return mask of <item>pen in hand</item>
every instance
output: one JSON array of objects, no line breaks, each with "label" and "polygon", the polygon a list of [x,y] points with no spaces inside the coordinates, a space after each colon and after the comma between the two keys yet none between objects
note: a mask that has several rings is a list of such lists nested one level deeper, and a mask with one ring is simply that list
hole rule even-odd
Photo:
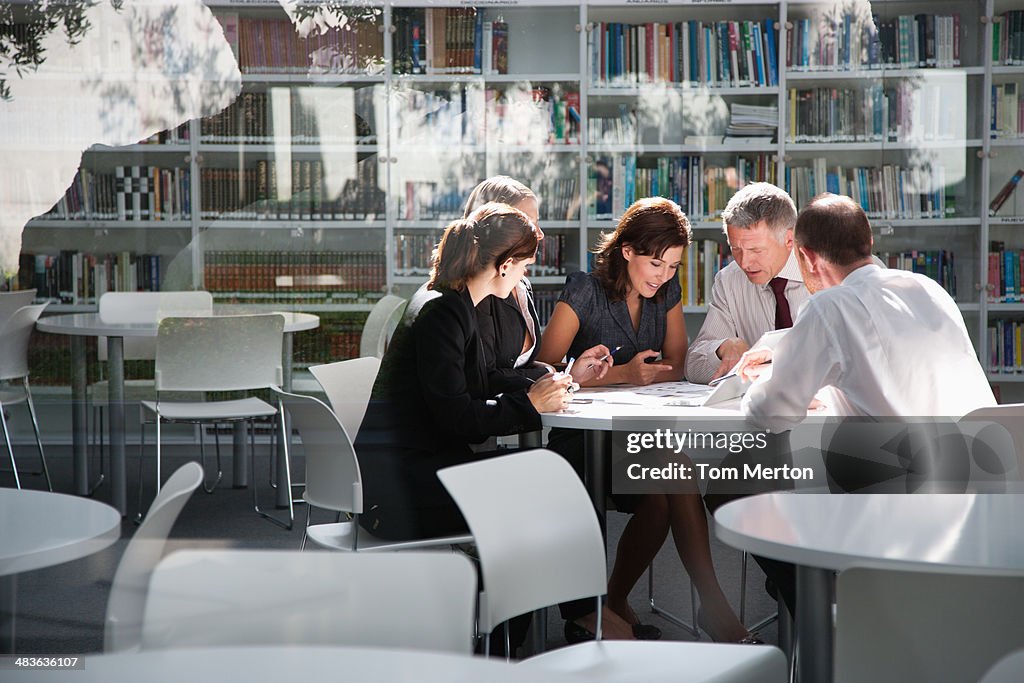
[{"label": "pen in hand", "polygon": [[612,356],[622,348],[621,344],[613,349],[607,354],[598,359],[597,362],[602,362]]}]

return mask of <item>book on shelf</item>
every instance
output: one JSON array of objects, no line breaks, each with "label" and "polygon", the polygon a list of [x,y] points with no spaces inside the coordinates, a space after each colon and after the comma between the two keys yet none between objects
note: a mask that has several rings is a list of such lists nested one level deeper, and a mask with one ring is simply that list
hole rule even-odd
[{"label": "book on shelf", "polygon": [[499,17],[497,21],[485,20],[484,11],[469,7],[441,7],[413,8],[399,7],[393,11],[394,39],[394,74],[472,74],[507,73],[508,53],[508,25]]},{"label": "book on shelf", "polygon": [[849,196],[860,204],[869,218],[896,219],[939,219],[955,216],[955,205],[947,195],[948,190],[944,165],[935,164],[925,167],[904,168],[898,165],[889,165],[865,167],[845,167],[829,164],[825,157],[811,159],[808,166],[787,165],[785,172],[785,189],[792,196],[798,207],[803,207],[816,195],[826,192]]},{"label": "book on shelf", "polygon": [[[377,14],[366,18],[349,17],[338,25],[332,26],[322,21],[308,31],[298,31],[289,18],[239,17],[237,23],[237,51],[239,67],[243,74],[316,73],[339,74],[381,74],[384,66],[383,35],[378,29],[382,15]],[[230,20],[222,20],[226,38]]]},{"label": "book on shelf", "polygon": [[620,104],[618,114],[609,116],[595,115],[588,116],[588,145],[598,145],[602,144],[613,145],[625,144],[632,145],[638,143],[637,130],[637,118],[636,111],[625,104]]},{"label": "book on shelf", "polygon": [[737,188],[752,182],[777,182],[777,155],[765,153],[753,154],[745,153],[734,158],[732,164],[726,167],[714,166],[700,155],[686,155],[653,157],[625,154],[597,158],[588,173],[589,216],[597,220],[617,219],[636,199],[653,196],[661,196],[675,201],[692,221],[718,218]]},{"label": "book on shelf", "polygon": [[[1018,83],[1009,82],[1002,84],[992,84],[990,131],[991,138],[1015,138],[1024,137],[1024,88],[1018,87]],[[1024,42],[1024,36],[1020,39]]]},{"label": "book on shelf", "polygon": [[110,254],[87,253],[71,250],[61,250],[57,255],[22,253],[19,262],[19,288],[24,289],[36,288],[36,301],[53,301],[65,304],[96,304],[100,296],[109,291],[159,291],[161,274],[160,256],[153,254],[133,254],[127,251]]},{"label": "book on shelf", "polygon": [[1011,374],[1024,372],[1024,346],[1021,341],[1024,336],[1024,321],[999,319],[988,326],[988,366],[991,372]]},{"label": "book on shelf", "polygon": [[733,260],[727,244],[710,239],[694,240],[684,251],[677,274],[682,293],[681,301],[684,306],[699,306],[708,304],[715,275]]},{"label": "book on shelf", "polygon": [[305,303],[362,303],[379,297],[386,287],[385,258],[383,252],[364,251],[318,252],[211,251],[204,254],[203,278],[204,288],[212,293],[217,303],[289,302],[294,304]]},{"label": "book on shelf", "polygon": [[317,328],[295,336],[293,352],[293,365],[298,368],[307,368],[311,366],[358,357],[362,332],[367,315],[366,313],[331,313],[319,312],[320,324]]},{"label": "book on shelf", "polygon": [[616,87],[658,82],[719,87],[773,86],[778,84],[776,21],[770,19],[760,22],[747,20],[708,22],[694,20],[680,22],[633,24],[618,22],[600,22],[590,41],[590,56],[595,87]]},{"label": "book on shelf", "polygon": [[876,82],[866,83],[858,87],[842,87],[790,88],[788,93],[789,125],[786,135],[787,142],[879,142],[888,141],[904,143],[963,140],[963,110],[952,104],[960,100],[953,96],[947,84],[925,79],[921,81],[904,80],[886,85]]},{"label": "book on shelf", "polygon": [[786,68],[796,71],[877,69],[882,68],[948,68],[960,65],[960,14],[932,15],[928,14],[902,15],[889,19],[876,15],[852,14],[847,12],[841,15],[824,14],[812,17],[791,18],[787,32]]},{"label": "book on shelf", "polygon": [[900,252],[876,252],[876,256],[889,268],[900,269],[922,274],[932,279],[942,286],[951,297],[956,298],[957,292],[956,270],[954,252],[943,249],[935,250],[912,250]]},{"label": "book on shelf", "polygon": [[998,65],[1024,65],[1024,10],[1008,10],[995,17],[992,26],[992,63]]},{"label": "book on shelf", "polygon": [[86,168],[80,169],[63,196],[43,217],[50,219],[65,220],[178,221],[188,220],[191,214],[190,199],[190,174],[187,168],[160,168],[152,166],[133,166],[117,165],[113,173],[97,173]]},{"label": "book on shelf", "polygon": [[989,205],[989,216],[995,216],[1015,192],[1024,174],[1024,169],[1018,169],[993,198]]},{"label": "book on shelf", "polygon": [[484,91],[485,130],[488,141],[508,145],[578,144],[580,140],[579,91],[540,85],[535,85],[529,90],[517,87],[508,89],[488,88]]}]

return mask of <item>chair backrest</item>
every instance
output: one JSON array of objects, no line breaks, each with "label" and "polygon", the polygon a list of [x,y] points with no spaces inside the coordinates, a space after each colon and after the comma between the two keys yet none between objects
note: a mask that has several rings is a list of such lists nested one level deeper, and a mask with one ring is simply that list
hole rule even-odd
[{"label": "chair backrest", "polygon": [[978,683],[1020,683],[1024,678],[1024,650],[1019,650],[1004,657],[995,664],[985,675]]},{"label": "chair backrest", "polygon": [[156,391],[228,391],[260,389],[280,385],[283,379],[282,358],[284,318],[279,314],[197,317],[168,317],[161,320],[158,331],[155,370]]},{"label": "chair backrest", "polygon": [[293,429],[297,429],[302,443],[305,460],[306,484],[304,498],[308,503],[324,509],[361,514],[363,510],[361,474],[354,448],[345,428],[329,407],[317,398],[280,391],[276,391],[290,417],[290,424]]},{"label": "chair backrest", "polygon": [[127,545],[113,579],[106,613],[104,645],[107,652],[137,648],[140,644],[144,609],[149,578],[161,557],[170,531],[185,504],[202,480],[203,469],[197,462],[189,462],[174,472],[161,489],[144,520]]},{"label": "chair backrest", "polygon": [[408,300],[392,295],[386,295],[375,304],[368,316],[363,328],[360,343],[360,356],[364,357],[368,356],[383,357],[384,351],[404,313]]},{"label": "chair backrest", "polygon": [[7,292],[0,292],[0,331],[15,311],[25,306],[31,305],[35,299],[36,289],[30,289]]},{"label": "chair backrest", "polygon": [[[162,291],[158,292],[108,292],[100,296],[98,310],[102,321],[121,323],[142,323],[157,322],[165,317],[198,316],[213,315],[213,299],[211,293],[204,291]],[[155,358],[157,340],[153,337],[124,337],[123,342],[125,360],[151,360]],[[99,361],[107,361],[106,337],[98,339],[97,352]]]},{"label": "chair backrest", "polygon": [[976,409],[961,418],[960,422],[984,422],[993,423],[1004,428],[1012,438],[1015,449],[1017,465],[1017,471],[1011,478],[1019,480],[1024,472],[1024,403],[1016,403],[1014,404],[1004,404]]},{"label": "chair backrest", "polygon": [[380,365],[380,359],[372,356],[309,367],[310,372],[325,391],[331,407],[354,442],[366,412],[372,390]]},{"label": "chair backrest", "polygon": [[842,572],[837,580],[835,683],[926,681],[977,681],[993,663],[1008,653],[1024,645],[1024,635],[1019,624],[1020,607],[1024,602],[1024,580],[1013,577],[976,576],[857,568]]},{"label": "chair backrest", "polygon": [[[468,524],[479,553],[484,590],[480,599],[480,631],[489,633],[499,624],[514,616],[564,601],[602,595],[606,592],[607,576],[604,543],[594,508],[578,475],[562,457],[548,450],[537,449],[438,470],[438,476],[458,506]],[[524,492],[528,492],[529,503],[524,506]]]},{"label": "chair backrest", "polygon": [[28,357],[29,340],[39,317],[49,303],[22,306],[10,316],[0,329],[0,380],[25,377],[29,374]]},{"label": "chair backrest", "polygon": [[152,576],[146,605],[142,639],[143,649],[207,646],[331,645],[374,646],[471,654],[477,582],[473,566],[465,556],[449,552],[381,553],[346,553],[234,550],[177,551],[161,562]]}]

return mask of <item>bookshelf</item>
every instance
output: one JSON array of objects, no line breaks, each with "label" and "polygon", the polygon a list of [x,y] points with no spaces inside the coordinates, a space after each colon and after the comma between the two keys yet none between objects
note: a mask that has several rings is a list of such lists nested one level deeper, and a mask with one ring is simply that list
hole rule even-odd
[{"label": "bookshelf", "polygon": [[[766,179],[788,189],[800,205],[826,188],[858,198],[872,217],[878,253],[893,265],[923,269],[953,292],[993,381],[1016,381],[1024,368],[1020,331],[1024,313],[1021,260],[1024,190],[1016,189],[992,216],[988,206],[1024,162],[1024,1],[1002,0],[873,3],[874,23],[848,5],[797,0],[671,3],[649,0],[490,0],[477,6],[452,0],[303,4],[308,11],[337,19],[327,31],[299,39],[277,3],[210,0],[240,61],[242,93],[226,111],[128,147],[90,149],[65,204],[28,225],[24,252],[58,259],[64,250],[97,257],[155,258],[160,286],[206,286],[224,303],[306,310],[336,317],[339,330],[387,291],[407,295],[425,280],[429,249],[477,181],[498,172],[519,177],[539,193],[546,248],[532,279],[541,309],[550,310],[566,273],[589,266],[588,250],[633,199],[655,192],[681,203],[694,224],[696,243],[687,256],[685,313],[695,333],[711,278],[726,256],[718,216],[738,182]],[[135,214],[132,195],[118,196],[118,173],[129,175],[143,168],[155,204]],[[330,357],[346,342],[321,343]],[[90,306],[84,293],[64,306]]]}]

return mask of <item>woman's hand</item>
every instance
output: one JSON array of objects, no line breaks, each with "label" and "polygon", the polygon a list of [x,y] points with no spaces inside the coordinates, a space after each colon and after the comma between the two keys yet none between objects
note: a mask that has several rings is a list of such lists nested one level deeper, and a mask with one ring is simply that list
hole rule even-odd
[{"label": "woman's hand", "polygon": [[572,377],[563,373],[549,374],[536,381],[530,388],[527,395],[531,403],[538,413],[555,412],[562,410],[568,402],[571,397],[569,389],[572,383]]},{"label": "woman's hand", "polygon": [[573,365],[571,374],[574,382],[581,385],[602,379],[607,373],[613,364],[612,354],[605,345],[597,345],[585,351],[578,357]]},{"label": "woman's hand", "polygon": [[672,370],[672,366],[653,362],[649,363],[645,360],[657,358],[659,353],[653,350],[648,349],[637,354],[634,357],[625,367],[627,380],[631,384],[641,386],[648,385],[658,380],[659,373]]}]

